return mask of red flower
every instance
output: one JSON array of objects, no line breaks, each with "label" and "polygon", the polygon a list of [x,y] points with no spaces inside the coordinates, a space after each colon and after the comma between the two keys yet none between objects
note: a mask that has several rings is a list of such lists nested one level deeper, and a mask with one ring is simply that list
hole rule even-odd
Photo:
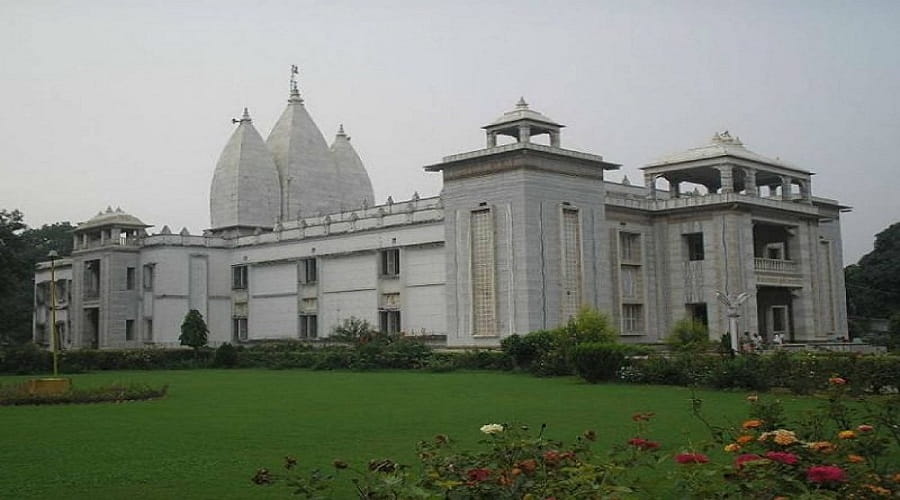
[{"label": "red flower", "polygon": [[698,453],[680,453],[675,456],[675,460],[680,464],[691,464],[693,463],[700,464],[709,462],[709,459],[706,455]]},{"label": "red flower", "polygon": [[467,476],[470,481],[480,482],[485,480],[489,478],[491,474],[491,470],[486,468],[475,468],[477,469],[472,469],[467,472]]},{"label": "red flower", "polygon": [[543,453],[543,458],[546,463],[550,464],[554,464],[560,460],[560,455],[558,451],[554,450],[549,450]]},{"label": "red flower", "polygon": [[791,453],[774,451],[770,451],[765,454],[765,458],[767,458],[773,461],[789,465],[795,465],[798,461],[798,457]]},{"label": "red flower", "polygon": [[857,429],[861,432],[870,432],[874,430],[874,427],[870,425],[866,424],[862,424],[857,427]]},{"label": "red flower", "polygon": [[833,385],[842,385],[846,384],[846,380],[844,378],[838,377],[832,377],[828,379],[828,382]]},{"label": "red flower", "polygon": [[807,469],[807,480],[814,483],[846,482],[847,478],[844,470],[839,467],[831,465],[819,465],[817,466],[813,466]]},{"label": "red flower", "polygon": [[748,462],[763,460],[762,456],[755,454],[743,454],[738,456],[735,460],[735,467],[738,469],[742,469],[744,464]]},{"label": "red flower", "polygon": [[520,461],[515,465],[519,468],[524,471],[528,474],[532,473],[536,470],[537,466],[537,462],[533,459],[528,459]]},{"label": "red flower", "polygon": [[628,444],[642,450],[657,450],[661,445],[657,442],[650,441],[639,437],[636,437],[628,440]]}]

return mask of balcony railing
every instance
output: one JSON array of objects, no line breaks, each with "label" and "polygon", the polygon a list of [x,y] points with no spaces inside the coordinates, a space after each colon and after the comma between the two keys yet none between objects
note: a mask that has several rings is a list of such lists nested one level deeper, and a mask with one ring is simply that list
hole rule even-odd
[{"label": "balcony railing", "polygon": [[797,263],[795,261],[787,260],[760,258],[754,258],[754,270],[758,272],[776,273],[783,274],[794,274],[798,273]]}]

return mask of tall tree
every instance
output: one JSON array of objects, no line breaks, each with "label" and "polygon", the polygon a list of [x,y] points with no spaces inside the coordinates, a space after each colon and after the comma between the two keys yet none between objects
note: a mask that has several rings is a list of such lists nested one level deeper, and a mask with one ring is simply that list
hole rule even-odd
[{"label": "tall tree", "polygon": [[845,267],[845,278],[849,315],[854,316],[876,318],[887,318],[900,311],[900,221],[877,234],[873,251],[862,257],[858,263]]},{"label": "tall tree", "polygon": [[26,342],[31,339],[33,304],[33,279],[36,263],[45,260],[50,250],[56,250],[60,256],[71,255],[73,226],[67,222],[46,225],[36,229],[28,228],[20,211],[0,209],[0,344],[19,343]]}]

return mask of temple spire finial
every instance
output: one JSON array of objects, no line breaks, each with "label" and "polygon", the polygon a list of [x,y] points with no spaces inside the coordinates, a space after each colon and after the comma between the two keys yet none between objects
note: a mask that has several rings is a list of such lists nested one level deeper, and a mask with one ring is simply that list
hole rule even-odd
[{"label": "temple spire finial", "polygon": [[346,136],[343,124],[339,124],[339,129],[337,133],[338,136]]},{"label": "temple spire finial", "polygon": [[231,123],[236,124],[246,122],[252,122],[249,112],[247,107],[244,107],[242,115],[240,119],[237,119],[233,118]]},{"label": "temple spire finial", "polygon": [[528,103],[525,101],[524,96],[521,96],[519,100],[516,105],[517,110],[518,109],[528,109]]},{"label": "temple spire finial", "polygon": [[299,92],[297,80],[297,75],[299,74],[298,65],[291,65],[290,88],[290,93],[289,102],[296,102],[301,103],[304,101],[301,97]]}]

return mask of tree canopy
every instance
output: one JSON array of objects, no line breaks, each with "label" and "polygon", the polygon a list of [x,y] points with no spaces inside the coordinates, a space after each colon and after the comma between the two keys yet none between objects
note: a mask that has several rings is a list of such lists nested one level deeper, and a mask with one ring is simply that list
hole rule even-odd
[{"label": "tree canopy", "polygon": [[50,250],[56,250],[61,257],[71,255],[73,241],[72,234],[73,226],[68,222],[61,222],[30,229],[25,223],[22,211],[0,209],[0,344],[24,343],[31,339],[33,307],[33,279],[36,263],[47,260],[47,256]]},{"label": "tree canopy", "polygon": [[873,251],[862,257],[858,263],[845,267],[845,279],[847,292],[848,310],[850,316],[873,318],[887,318],[900,311],[900,221],[877,234]]}]

